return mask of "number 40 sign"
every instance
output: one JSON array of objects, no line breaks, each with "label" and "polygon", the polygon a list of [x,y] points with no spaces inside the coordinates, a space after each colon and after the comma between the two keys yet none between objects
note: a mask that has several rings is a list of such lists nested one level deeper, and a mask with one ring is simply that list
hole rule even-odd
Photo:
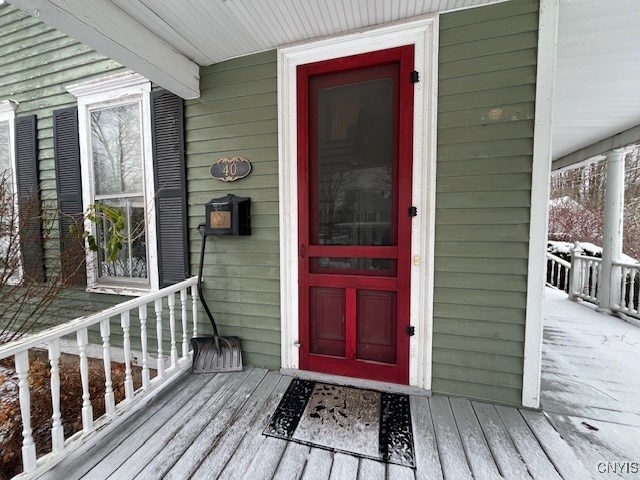
[{"label": "number 40 sign", "polygon": [[248,176],[251,170],[251,164],[247,158],[237,156],[231,158],[223,157],[214,162],[210,169],[210,176],[216,179],[227,182],[235,181]]}]

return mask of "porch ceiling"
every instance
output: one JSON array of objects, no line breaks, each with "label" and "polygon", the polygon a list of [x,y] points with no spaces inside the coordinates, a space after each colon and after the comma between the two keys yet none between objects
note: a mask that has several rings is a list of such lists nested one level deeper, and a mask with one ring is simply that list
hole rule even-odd
[{"label": "porch ceiling", "polygon": [[556,84],[554,99],[553,159],[559,158],[640,124],[640,6],[637,0],[560,0]]},{"label": "porch ceiling", "polygon": [[[42,20],[185,98],[193,98],[199,95],[198,67],[296,42],[337,34],[426,14],[495,3],[502,0],[386,0],[380,3],[363,0],[237,0],[124,0],[8,0],[14,5],[32,14],[37,13]],[[553,136],[553,158],[557,159],[640,124],[640,12],[636,0],[559,0],[560,7]]]}]

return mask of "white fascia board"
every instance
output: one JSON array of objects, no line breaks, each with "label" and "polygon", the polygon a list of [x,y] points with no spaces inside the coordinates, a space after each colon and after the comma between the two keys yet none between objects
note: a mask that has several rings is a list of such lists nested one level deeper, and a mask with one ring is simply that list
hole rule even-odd
[{"label": "white fascia board", "polygon": [[540,0],[536,89],[536,100],[534,134],[531,196],[526,313],[523,378],[522,403],[524,407],[538,408],[540,404],[543,328],[543,314],[546,246],[548,222],[548,205],[552,157],[552,139],[553,97],[555,78],[559,0]]},{"label": "white fascia board", "polygon": [[116,61],[184,99],[191,99],[200,97],[199,84],[199,66],[135,20],[112,3],[101,0],[12,0],[13,5],[94,49],[98,52]]}]

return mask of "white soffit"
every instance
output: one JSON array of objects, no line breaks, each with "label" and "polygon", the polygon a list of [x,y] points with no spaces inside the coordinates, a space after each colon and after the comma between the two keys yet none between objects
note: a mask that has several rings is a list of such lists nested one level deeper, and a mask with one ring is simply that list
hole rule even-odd
[{"label": "white soffit", "polygon": [[165,41],[200,65],[207,65],[228,59],[271,49],[296,42],[348,32],[353,30],[447,10],[477,6],[504,0],[267,0],[147,0],[110,0],[121,9]]},{"label": "white soffit", "polygon": [[640,0],[561,0],[559,22],[555,96],[554,101],[553,158],[557,159],[589,145],[640,124]]}]

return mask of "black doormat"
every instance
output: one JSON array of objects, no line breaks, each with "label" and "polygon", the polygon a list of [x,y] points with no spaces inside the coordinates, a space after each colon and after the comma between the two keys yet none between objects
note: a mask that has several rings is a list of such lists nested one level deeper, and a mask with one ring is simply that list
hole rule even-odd
[{"label": "black doormat", "polygon": [[407,466],[415,468],[415,460],[410,408],[408,396],[313,382],[294,378],[272,416],[263,434],[329,450],[351,454],[366,458]]}]

